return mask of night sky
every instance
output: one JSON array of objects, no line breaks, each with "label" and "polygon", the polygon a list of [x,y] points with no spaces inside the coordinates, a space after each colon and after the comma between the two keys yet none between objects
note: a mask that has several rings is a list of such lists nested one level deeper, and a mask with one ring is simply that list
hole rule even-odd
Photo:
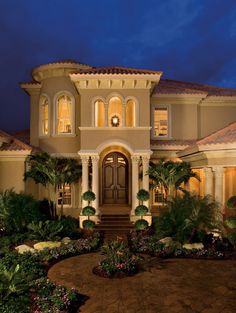
[{"label": "night sky", "polygon": [[39,65],[63,59],[72,59],[95,66],[109,66],[114,65],[159,70],[164,72],[165,78],[212,84],[219,86],[236,88],[236,0],[0,0],[0,65],[1,77],[0,82],[1,98],[0,129],[7,131],[15,131],[29,127],[29,97],[19,88],[19,82],[31,80],[31,69]]}]

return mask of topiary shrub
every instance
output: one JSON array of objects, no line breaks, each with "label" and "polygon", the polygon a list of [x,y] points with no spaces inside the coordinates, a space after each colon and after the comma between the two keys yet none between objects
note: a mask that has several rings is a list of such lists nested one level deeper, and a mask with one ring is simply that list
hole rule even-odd
[{"label": "topiary shrub", "polygon": [[95,222],[88,219],[89,220],[84,220],[83,223],[83,228],[92,230],[95,226]]},{"label": "topiary shrub", "polygon": [[95,193],[89,190],[85,192],[84,192],[82,196],[82,198],[84,201],[88,201],[88,204],[90,204],[90,202],[95,200],[96,198]]},{"label": "topiary shrub", "polygon": [[89,217],[90,216],[95,215],[96,210],[95,209],[95,208],[91,206],[87,206],[83,208],[82,213],[84,215]]},{"label": "topiary shrub", "polygon": [[143,217],[143,215],[147,214],[148,210],[148,208],[144,205],[140,205],[136,207],[135,211],[135,215]]},{"label": "topiary shrub", "polygon": [[227,208],[232,209],[236,209],[236,196],[233,196],[229,198],[226,203]]},{"label": "topiary shrub", "polygon": [[149,198],[150,196],[148,191],[144,189],[140,189],[137,194],[137,199],[141,201],[143,203],[145,201],[149,200]]},{"label": "topiary shrub", "polygon": [[225,221],[226,226],[230,228],[231,229],[232,229],[236,228],[236,216],[229,216]]},{"label": "topiary shrub", "polygon": [[143,230],[147,228],[148,226],[148,222],[146,220],[142,219],[138,220],[134,223],[136,224],[134,225],[137,230]]}]

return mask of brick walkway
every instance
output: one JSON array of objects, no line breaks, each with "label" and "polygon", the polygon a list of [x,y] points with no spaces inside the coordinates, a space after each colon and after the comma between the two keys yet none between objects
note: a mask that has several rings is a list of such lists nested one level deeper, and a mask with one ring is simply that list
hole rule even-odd
[{"label": "brick walkway", "polygon": [[148,258],[142,271],[135,276],[122,279],[109,279],[98,277],[92,274],[92,269],[99,261],[102,257],[97,253],[92,253],[66,259],[53,266],[49,271],[48,275],[51,280],[69,287],[76,287],[80,293],[89,297],[83,306],[81,306],[78,312],[85,313],[236,313],[236,261],[227,260],[225,261],[173,259],[160,261],[154,258]]}]

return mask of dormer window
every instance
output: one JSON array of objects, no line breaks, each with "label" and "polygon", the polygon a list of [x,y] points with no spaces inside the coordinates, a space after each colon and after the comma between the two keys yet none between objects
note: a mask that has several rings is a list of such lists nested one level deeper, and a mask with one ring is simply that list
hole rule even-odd
[{"label": "dormer window", "polygon": [[67,94],[62,94],[56,98],[56,114],[55,129],[55,133],[59,135],[65,134],[65,135],[74,133],[74,116],[75,118],[74,109],[74,99],[71,95]]},{"label": "dormer window", "polygon": [[43,96],[40,97],[40,123],[39,127],[40,131],[40,135],[45,136],[49,135],[49,101],[48,97],[43,95]]}]

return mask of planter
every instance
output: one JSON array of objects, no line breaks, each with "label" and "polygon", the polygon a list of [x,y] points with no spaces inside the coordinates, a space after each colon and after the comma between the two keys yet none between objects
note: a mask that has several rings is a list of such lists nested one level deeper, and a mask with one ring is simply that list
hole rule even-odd
[{"label": "planter", "polygon": [[132,276],[138,273],[138,269],[134,270],[136,271],[128,272],[117,272],[113,274],[109,274],[102,269],[101,266],[95,266],[92,271],[95,275],[105,278],[112,278],[121,279],[123,278]]}]

